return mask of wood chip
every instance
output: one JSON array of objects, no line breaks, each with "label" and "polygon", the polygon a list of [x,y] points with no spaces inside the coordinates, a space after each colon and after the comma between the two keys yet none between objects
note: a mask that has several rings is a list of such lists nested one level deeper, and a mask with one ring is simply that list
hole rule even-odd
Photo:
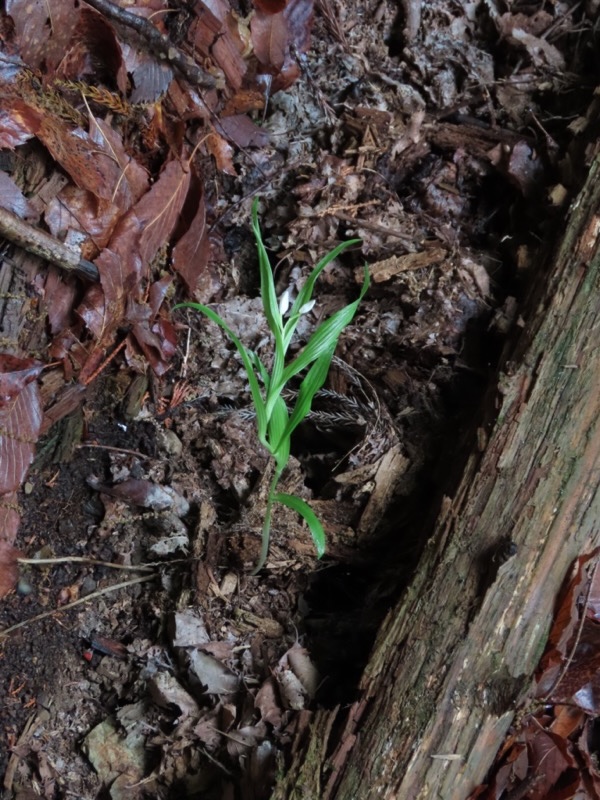
[{"label": "wood chip", "polygon": [[[394,256],[374,263],[369,265],[369,272],[372,278],[376,283],[388,281],[393,277],[403,272],[415,270],[431,266],[444,260],[447,255],[447,250],[440,248],[433,248],[417,253],[410,253],[400,256]],[[361,283],[364,277],[364,273],[362,267],[355,271],[355,278],[357,282]]]}]

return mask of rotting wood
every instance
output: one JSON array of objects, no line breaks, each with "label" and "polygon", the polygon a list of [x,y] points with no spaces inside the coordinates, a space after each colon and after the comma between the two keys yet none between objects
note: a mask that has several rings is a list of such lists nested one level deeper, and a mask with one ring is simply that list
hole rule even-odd
[{"label": "rotting wood", "polygon": [[[523,313],[527,323],[508,353],[481,423],[479,441],[488,445],[471,456],[453,498],[445,498],[433,532],[413,580],[383,623],[360,684],[358,701],[348,709],[315,713],[312,730],[272,794],[273,800],[293,798],[416,800],[465,800],[486,775],[520,704],[526,704],[531,678],[544,647],[556,596],[575,557],[600,545],[600,156],[596,156],[584,187],[572,207],[561,246],[546,272],[543,296],[533,294]],[[317,763],[304,755],[316,752],[316,737],[321,752],[331,754]],[[493,559],[508,542],[513,543],[505,561]],[[323,741],[323,731],[338,731],[330,741]]]}]

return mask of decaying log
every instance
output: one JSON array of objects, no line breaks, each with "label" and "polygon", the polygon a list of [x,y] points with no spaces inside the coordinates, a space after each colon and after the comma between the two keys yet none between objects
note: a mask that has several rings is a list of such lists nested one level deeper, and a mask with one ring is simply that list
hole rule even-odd
[{"label": "decaying log", "polygon": [[544,648],[557,594],[574,558],[600,544],[600,156],[596,156],[582,192],[572,206],[561,245],[523,311],[524,324],[503,365],[487,415],[483,412],[479,435],[480,451],[472,454],[453,498],[445,498],[432,536],[410,585],[383,623],[359,688],[359,700],[349,709],[316,712],[305,740],[297,743],[293,764],[272,793],[274,800],[297,798],[348,800],[463,800],[483,781],[520,704],[526,703],[533,673]]}]

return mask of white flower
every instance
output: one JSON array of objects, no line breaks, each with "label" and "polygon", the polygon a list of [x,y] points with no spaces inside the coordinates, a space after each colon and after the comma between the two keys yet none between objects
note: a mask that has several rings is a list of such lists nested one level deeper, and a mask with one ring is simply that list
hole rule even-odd
[{"label": "white flower", "polygon": [[309,313],[315,305],[317,300],[313,299],[302,305],[299,310],[299,314],[302,315]]},{"label": "white flower", "polygon": [[290,290],[289,288],[284,291],[279,300],[279,312],[282,317],[286,314],[289,309],[290,305]]}]

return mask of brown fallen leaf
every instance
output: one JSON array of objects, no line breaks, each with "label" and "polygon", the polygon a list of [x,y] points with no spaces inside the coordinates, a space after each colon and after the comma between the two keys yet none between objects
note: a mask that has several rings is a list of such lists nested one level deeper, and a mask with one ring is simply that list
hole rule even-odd
[{"label": "brown fallen leaf", "polygon": [[166,672],[162,671],[152,676],[148,683],[148,688],[153,701],[159,706],[166,708],[173,706],[177,707],[180,711],[183,717],[190,716],[198,716],[199,712],[199,707],[194,699],[178,682],[175,677]]},{"label": "brown fallen leaf", "polygon": [[189,194],[195,201],[192,207],[187,201],[182,211],[182,216],[187,226],[186,230],[182,233],[173,250],[172,257],[173,268],[184,280],[189,291],[193,296],[198,286],[203,274],[207,270],[210,246],[206,221],[206,211],[204,197],[201,187],[200,182],[194,179],[191,184]]},{"label": "brown fallen leaf", "polygon": [[234,152],[232,147],[227,140],[213,129],[205,138],[205,145],[209,153],[214,157],[218,169],[226,174],[238,176],[233,163],[233,156]]},{"label": "brown fallen leaf", "polygon": [[304,53],[310,48],[310,39],[314,14],[314,0],[287,0],[286,6],[283,13],[287,22],[291,42],[295,50],[299,53]]},{"label": "brown fallen leaf", "polygon": [[573,565],[571,577],[561,592],[557,602],[557,609],[549,636],[546,651],[541,660],[536,678],[537,686],[536,695],[541,698],[550,691],[561,670],[562,665],[569,655],[569,645],[576,635],[577,629],[580,623],[578,599],[584,592],[588,578],[587,571],[599,554],[600,548],[596,548],[592,552],[579,557]]},{"label": "brown fallen leaf", "polygon": [[41,114],[20,98],[4,98],[0,110],[0,148],[12,149],[26,142],[34,136],[39,127],[41,119]]},{"label": "brown fallen leaf", "polygon": [[13,180],[6,172],[0,170],[0,205],[4,208],[12,212],[22,219],[36,219],[38,215],[33,207]]},{"label": "brown fallen leaf", "polygon": [[275,14],[257,10],[252,19],[250,26],[254,51],[255,56],[263,67],[276,72],[281,70],[285,62],[289,44],[289,31],[287,22],[282,11]]},{"label": "brown fallen leaf", "polygon": [[524,49],[531,59],[534,65],[541,67],[547,65],[558,70],[564,69],[565,65],[564,57],[561,51],[540,34],[549,26],[552,21],[550,14],[546,15],[547,19],[540,25],[531,25],[531,19],[522,14],[505,13],[496,18],[495,22],[501,35],[512,45]]},{"label": "brown fallen leaf", "polygon": [[275,14],[284,10],[287,4],[287,0],[253,0],[253,4],[258,10],[267,14]]},{"label": "brown fallen leaf", "polygon": [[301,710],[305,708],[308,701],[314,698],[319,684],[319,676],[307,650],[296,642],[280,659],[274,672],[285,706],[293,710]]},{"label": "brown fallen leaf", "polygon": [[63,231],[83,233],[86,238],[81,247],[81,256],[92,261],[103,248],[107,246],[116,225],[123,212],[111,201],[100,200],[90,192],[70,183],[65,187],[50,201],[44,213],[44,219],[53,236],[58,239]]},{"label": "brown fallen leaf", "polygon": [[137,345],[157,376],[163,375],[169,368],[172,359],[177,351],[177,334],[175,328],[167,319],[160,317],[153,322],[149,320],[134,324],[127,339],[127,357],[130,361],[134,355],[131,349],[132,344]]},{"label": "brown fallen leaf", "polygon": [[86,480],[90,486],[96,490],[139,506],[157,511],[171,509],[181,517],[189,511],[189,503],[177,492],[170,486],[163,486],[147,480],[137,479],[128,479],[112,486],[105,485],[92,475]]},{"label": "brown fallen leaf", "polygon": [[6,355],[0,355],[0,597],[4,596],[13,589],[18,577],[17,556],[22,555],[12,547],[20,522],[16,493],[25,477],[33,459],[35,447],[40,432],[42,417],[40,393],[36,380],[43,366],[32,360]]},{"label": "brown fallen leaf", "polygon": [[254,702],[255,708],[259,710],[263,722],[270,724],[277,730],[281,725],[284,713],[280,703],[277,685],[273,677],[269,677],[263,684],[257,693]]},{"label": "brown fallen leaf", "polygon": [[11,16],[15,27],[15,36],[22,59],[33,69],[43,69],[48,74],[52,74],[65,53],[72,35],[80,21],[80,3],[76,0],[52,0],[51,4],[43,0],[9,0],[5,5],[5,12]]},{"label": "brown fallen leaf", "polygon": [[150,263],[158,251],[169,239],[178,222],[180,213],[188,192],[191,176],[187,162],[173,160],[167,163],[155,185],[119,220],[108,246],[100,254],[95,262],[100,274],[101,285],[90,288],[76,311],[96,339],[96,346],[91,352],[80,377],[82,383],[90,380],[104,357],[105,348],[113,344],[116,331],[125,321],[135,328],[134,339],[150,360],[157,374],[162,374],[175,351],[175,332],[168,320],[154,319],[155,313],[142,302],[142,280],[148,276]]},{"label": "brown fallen leaf", "polygon": [[97,82],[101,79],[105,82],[115,82],[121,93],[127,94],[127,71],[124,64],[121,48],[114,29],[107,19],[96,11],[84,5],[81,10],[79,22],[74,31],[65,54],[57,68],[57,73],[61,78],[81,81],[91,77],[90,83]]},{"label": "brown fallen leaf", "polygon": [[140,254],[145,265],[150,264],[158,251],[168,240],[178,221],[179,216],[189,189],[192,172],[187,162],[174,159],[168,162],[161,172],[160,176],[150,191],[144,195],[134,208],[134,212],[140,224],[142,231],[140,239]]},{"label": "brown fallen leaf", "polygon": [[228,139],[241,148],[254,147],[260,148],[266,146],[269,142],[271,138],[269,132],[262,129],[244,114],[231,115],[233,116],[223,117],[220,121],[219,128],[225,135]]},{"label": "brown fallen leaf", "polygon": [[42,369],[42,365],[32,360],[5,355],[0,355],[0,495],[16,491],[20,486],[33,459],[35,447],[39,434],[42,420],[42,412],[39,389],[36,380]]},{"label": "brown fallen leaf", "polygon": [[195,726],[193,730],[194,735],[210,750],[214,750],[220,745],[222,738],[219,727],[216,710],[211,710],[202,717]]},{"label": "brown fallen leaf", "polygon": [[15,548],[7,541],[0,539],[0,599],[6,596],[15,588],[19,575],[19,569],[17,559],[23,555],[20,551]]},{"label": "brown fallen leaf", "polygon": [[111,200],[117,187],[121,171],[109,150],[95,142],[86,132],[79,128],[73,129],[57,117],[46,115],[42,119],[36,134],[38,138],[46,147],[53,157],[63,168],[78,186],[91,192],[96,196],[105,200]]}]

